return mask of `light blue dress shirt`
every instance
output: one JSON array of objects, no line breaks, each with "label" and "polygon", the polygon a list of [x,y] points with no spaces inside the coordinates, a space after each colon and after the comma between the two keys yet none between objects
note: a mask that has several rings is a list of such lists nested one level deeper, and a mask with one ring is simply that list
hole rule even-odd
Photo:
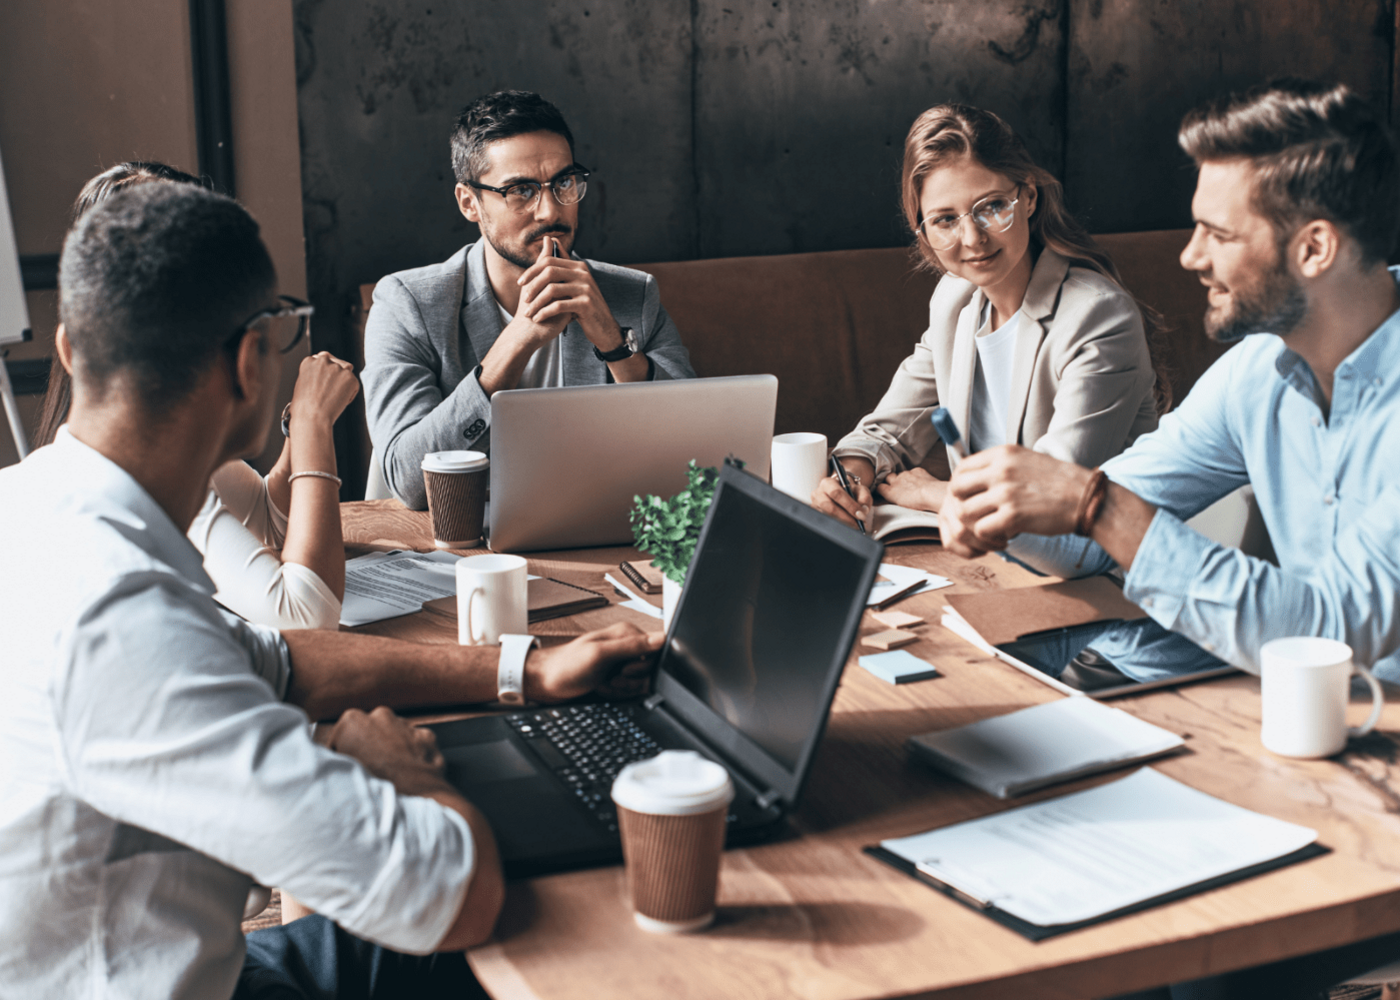
[{"label": "light blue dress shirt", "polygon": [[[1359,664],[1371,666],[1382,679],[1400,683],[1400,312],[1392,315],[1336,368],[1330,414],[1311,368],[1276,335],[1250,335],[1206,371],[1176,411],[1163,417],[1159,428],[1102,467],[1111,479],[1158,508],[1126,577],[1124,592],[1161,626],[1192,641],[1170,641],[1150,625],[1117,627],[1091,644],[1127,673],[1144,679],[1180,668],[1198,669],[1210,653],[1233,665],[1258,673],[1260,647],[1270,639],[1298,635],[1326,636],[1349,643]],[[1246,482],[1252,485],[1279,561],[1277,566],[1208,540],[1183,522]],[[1021,535],[1007,552],[1042,572],[1075,577],[1107,571],[1114,563],[1098,545],[1081,538]]]}]

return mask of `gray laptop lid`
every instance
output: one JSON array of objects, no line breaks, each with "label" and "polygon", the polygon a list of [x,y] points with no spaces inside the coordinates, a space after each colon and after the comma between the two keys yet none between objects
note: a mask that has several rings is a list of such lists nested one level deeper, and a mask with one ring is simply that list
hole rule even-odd
[{"label": "gray laptop lid", "polygon": [[775,375],[731,377],[496,392],[492,397],[489,544],[494,551],[511,552],[623,544],[633,541],[628,514],[636,495],[654,494],[669,497],[686,487],[686,466],[692,458],[702,466],[719,466],[728,455],[742,459],[757,476],[767,478],[778,385]]}]

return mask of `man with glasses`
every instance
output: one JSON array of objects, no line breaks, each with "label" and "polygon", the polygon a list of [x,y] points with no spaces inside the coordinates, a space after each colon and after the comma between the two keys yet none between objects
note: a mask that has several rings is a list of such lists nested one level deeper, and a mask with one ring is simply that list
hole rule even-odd
[{"label": "man with glasses", "polygon": [[533,92],[503,91],[480,97],[460,112],[450,141],[460,213],[480,228],[481,238],[442,263],[392,274],[379,282],[367,324],[363,383],[374,455],[370,493],[381,473],[388,488],[412,509],[427,507],[420,460],[429,452],[467,448],[489,451],[490,396],[498,390],[695,377],[678,332],[661,305],[655,280],[645,273],[574,256],[579,224],[579,203],[587,191],[589,171],[574,159],[572,134],[557,108]]},{"label": "man with glasses", "polygon": [[[70,417],[54,442],[0,473],[0,522],[24,527],[9,534],[0,584],[5,644],[0,694],[0,993],[23,997],[137,996],[255,1000],[293,996],[481,996],[460,952],[490,934],[504,890],[492,834],[480,814],[449,785],[431,735],[380,707],[490,701],[509,689],[533,701],[556,702],[600,689],[635,694],[660,639],[621,624],[549,650],[425,645],[328,630],[276,630],[243,621],[214,602],[214,587],[185,531],[204,502],[213,470],[260,451],[273,423],[284,355],[302,333],[307,307],[276,298],[276,275],[255,223],[236,202],[189,184],[145,184],[116,193],[75,222],[62,253],[60,316],[71,351],[73,394]],[[283,887],[321,914],[251,934],[245,948],[239,922],[253,881]],[[337,720],[327,748],[313,743],[308,720]]]}]

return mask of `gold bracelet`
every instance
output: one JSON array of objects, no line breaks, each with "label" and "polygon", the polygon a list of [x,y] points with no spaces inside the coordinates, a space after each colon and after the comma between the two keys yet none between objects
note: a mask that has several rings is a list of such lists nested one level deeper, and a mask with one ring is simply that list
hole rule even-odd
[{"label": "gold bracelet", "polygon": [[288,477],[289,484],[293,481],[300,477],[312,477],[321,478],[333,481],[338,488],[342,485],[342,481],[339,477],[332,473],[321,471],[308,470],[294,473]]}]

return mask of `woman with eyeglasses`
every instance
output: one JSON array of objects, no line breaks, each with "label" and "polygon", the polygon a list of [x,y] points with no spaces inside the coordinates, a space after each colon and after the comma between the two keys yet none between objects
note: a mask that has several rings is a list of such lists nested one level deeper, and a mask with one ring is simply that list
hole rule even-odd
[{"label": "woman with eyeglasses", "polygon": [[949,409],[970,451],[1014,443],[1095,468],[1153,427],[1169,401],[1169,383],[1155,371],[1141,309],[1121,284],[1111,259],[1068,213],[1059,181],[1035,164],[1021,139],[996,114],[963,105],[945,104],[927,110],[916,120],[906,138],[901,187],[903,209],[924,265],[943,275],[931,300],[929,326],[875,408],[833,450],[852,481],[852,498],[832,476],[823,480],[811,499],[816,507],[850,524],[870,518],[871,488],[900,506],[939,512],[947,485],[920,467],[939,440],[929,418],[938,405]]},{"label": "woman with eyeglasses", "polygon": [[[323,351],[302,360],[291,402],[283,413],[282,428],[287,437],[278,460],[265,478],[244,461],[229,462],[214,472],[205,504],[189,528],[189,537],[204,557],[204,567],[216,586],[218,602],[250,621],[280,628],[337,628],[344,594],[345,564],[332,425],[359,390],[352,366]],[[158,162],[129,162],[116,165],[86,182],[73,207],[73,221],[120,190],[144,183],[200,183],[199,179]],[[290,351],[306,333],[311,307],[284,296],[280,305],[252,314],[237,333],[252,327],[266,332],[269,350]],[[59,347],[52,364],[35,447],[51,443],[69,414],[72,379],[66,365],[65,337],[60,326]]]}]

